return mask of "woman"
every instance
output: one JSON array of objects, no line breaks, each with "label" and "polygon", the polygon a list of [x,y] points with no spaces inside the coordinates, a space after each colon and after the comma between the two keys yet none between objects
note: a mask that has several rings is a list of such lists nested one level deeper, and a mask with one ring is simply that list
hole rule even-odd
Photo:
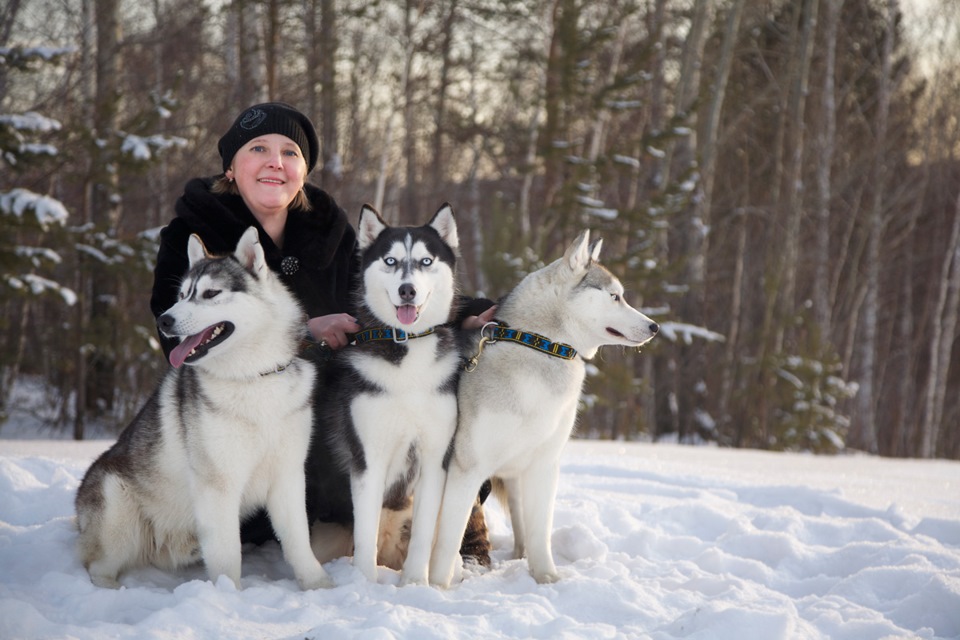
[{"label": "woman", "polygon": [[[211,254],[231,254],[244,231],[251,226],[257,227],[268,265],[277,273],[302,303],[308,316],[304,332],[321,345],[335,350],[347,346],[351,335],[362,329],[349,312],[351,286],[357,266],[356,235],[345,213],[327,193],[305,181],[319,158],[319,142],[311,121],[289,104],[275,102],[255,105],[242,112],[217,144],[224,172],[220,176],[191,179],[175,206],[176,216],[161,232],[151,300],[151,312],[158,318],[177,301],[180,282],[188,268],[187,245],[190,234],[198,234]],[[307,469],[330,468],[330,474],[307,473],[308,511],[312,518],[345,524],[353,519],[348,475],[337,470],[327,449],[315,441]],[[489,564],[489,544],[482,512],[478,504],[464,539],[464,552],[483,564]],[[472,300],[463,305],[460,318],[464,326],[477,328],[491,319],[494,309],[490,300]],[[243,541],[261,542],[274,537],[265,513],[245,522],[241,532]],[[178,342],[159,334],[166,357]]]},{"label": "woman", "polygon": [[[198,178],[189,181],[175,206],[176,216],[161,232],[151,303],[153,315],[159,316],[176,302],[180,281],[188,267],[187,244],[190,234],[197,233],[212,253],[231,253],[243,232],[251,225],[257,227],[268,263],[300,300],[310,319],[305,327],[316,340],[335,349],[347,345],[347,335],[361,329],[348,311],[350,283],[355,263],[356,237],[346,215],[329,194],[305,182],[307,176],[317,163],[320,145],[311,120],[291,106],[281,103],[264,103],[245,110],[218,142],[224,173],[218,177]],[[177,341],[160,335],[161,344],[167,356]]]}]

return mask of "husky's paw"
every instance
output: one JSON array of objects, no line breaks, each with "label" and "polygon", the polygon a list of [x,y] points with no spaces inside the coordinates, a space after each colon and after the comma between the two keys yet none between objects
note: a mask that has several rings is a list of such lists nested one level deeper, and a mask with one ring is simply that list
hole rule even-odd
[{"label": "husky's paw", "polygon": [[306,590],[327,589],[335,587],[336,585],[332,578],[325,571],[319,574],[298,578],[298,584],[302,590]]},{"label": "husky's paw", "polygon": [[121,586],[116,576],[96,575],[90,575],[91,581],[96,587],[111,589],[119,589]]},{"label": "husky's paw", "polygon": [[335,582],[328,575],[308,580],[298,580],[298,583],[302,590],[330,589],[336,586]]},{"label": "husky's paw", "polygon": [[542,572],[538,573],[534,573],[532,574],[537,583],[542,584],[552,584],[558,582],[560,578],[559,574],[555,572]]},{"label": "husky's paw", "polygon": [[429,582],[434,587],[442,589],[449,589],[453,585],[458,584],[463,580],[462,569],[457,562],[458,567],[447,572],[442,571],[438,569],[430,571]]},{"label": "husky's paw", "polygon": [[400,586],[415,585],[428,586],[428,581],[426,575],[422,575],[418,574],[414,575],[409,575],[405,572],[401,575]]}]

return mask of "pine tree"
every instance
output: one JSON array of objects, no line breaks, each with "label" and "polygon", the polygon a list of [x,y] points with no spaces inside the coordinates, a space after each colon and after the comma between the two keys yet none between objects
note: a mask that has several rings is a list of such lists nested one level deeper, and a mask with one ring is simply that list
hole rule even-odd
[{"label": "pine tree", "polygon": [[[0,113],[0,332],[9,337],[0,348],[0,360],[4,363],[0,371],[0,422],[5,418],[7,402],[14,381],[19,374],[26,344],[27,329],[40,297],[53,299],[53,304],[64,307],[73,306],[78,298],[72,289],[58,282],[54,270],[63,261],[55,243],[57,231],[61,231],[68,219],[68,210],[58,199],[40,191],[42,168],[55,160],[59,149],[52,143],[63,127],[60,122],[36,112]],[[0,48],[0,75],[6,79],[12,73],[36,73],[60,62],[70,50],[36,47]]]}]

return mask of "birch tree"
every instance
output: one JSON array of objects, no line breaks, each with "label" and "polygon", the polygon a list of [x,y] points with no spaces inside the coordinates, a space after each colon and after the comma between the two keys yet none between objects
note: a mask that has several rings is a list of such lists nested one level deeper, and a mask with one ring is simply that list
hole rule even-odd
[{"label": "birch tree", "polygon": [[925,458],[935,457],[943,416],[951,357],[957,329],[960,304],[960,196],[958,196],[948,243],[946,248],[932,321],[932,333],[929,346],[929,372],[927,378],[921,434],[921,455]]},{"label": "birch tree", "polygon": [[831,254],[830,250],[831,228],[832,168],[836,143],[836,63],[838,30],[840,22],[840,11],[844,0],[824,0],[825,16],[823,32],[824,56],[819,125],[816,136],[816,203],[814,208],[816,221],[814,253],[816,257],[815,261],[813,287],[813,299],[814,313],[822,340],[829,340],[832,334],[832,311],[830,295]]},{"label": "birch tree", "polygon": [[886,16],[887,22],[880,55],[880,74],[877,98],[876,119],[874,125],[874,157],[872,179],[872,193],[866,221],[866,250],[864,258],[864,268],[866,272],[865,295],[861,317],[862,334],[856,342],[860,372],[860,387],[856,402],[857,410],[850,436],[851,444],[874,454],[879,450],[876,427],[876,401],[878,334],[880,306],[880,249],[884,224],[884,186],[886,182],[886,162],[888,125],[893,78],[891,78],[893,41],[896,34],[897,0],[888,0]]}]

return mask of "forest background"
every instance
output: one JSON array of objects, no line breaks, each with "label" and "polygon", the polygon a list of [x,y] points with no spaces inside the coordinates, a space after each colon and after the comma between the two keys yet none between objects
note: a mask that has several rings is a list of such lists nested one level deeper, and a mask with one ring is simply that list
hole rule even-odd
[{"label": "forest background", "polygon": [[567,243],[585,226],[604,238],[604,263],[623,279],[630,301],[663,324],[663,332],[642,353],[606,348],[588,379],[579,432],[584,437],[715,442],[723,446],[826,452],[855,449],[884,455],[960,458],[960,346],[960,2],[942,0],[293,0],[201,2],[194,0],[7,0],[0,13],[0,424],[18,409],[26,381],[45,398],[36,414],[51,426],[83,439],[93,425],[114,433],[127,423],[165,368],[148,305],[157,237],[187,179],[220,171],[215,142],[241,109],[260,100],[290,101],[312,117],[321,136],[322,166],[309,179],[333,194],[354,223],[362,203],[372,203],[393,223],[421,224],[446,200],[456,208],[463,248],[462,288],[466,294],[500,297],[527,272],[558,257]]}]

